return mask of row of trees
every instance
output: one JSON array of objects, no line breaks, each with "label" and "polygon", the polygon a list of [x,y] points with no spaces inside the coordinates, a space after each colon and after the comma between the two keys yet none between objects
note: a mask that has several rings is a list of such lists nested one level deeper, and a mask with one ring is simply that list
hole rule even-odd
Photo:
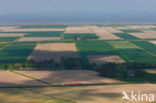
[{"label": "row of trees", "polygon": [[99,75],[106,77],[117,77],[121,78],[129,76],[145,76],[146,73],[142,70],[144,69],[151,68],[156,68],[156,64],[137,63],[123,63],[119,64],[111,63],[106,63],[102,65],[90,64],[86,64],[88,63],[84,62],[82,58],[69,58],[61,57],[60,59],[60,63],[55,62],[53,59],[44,61],[36,62],[32,60],[28,60],[24,63],[20,63],[10,64],[5,66],[1,66],[1,68],[8,69],[31,69],[35,68],[40,69],[87,69],[97,71],[99,72]]}]

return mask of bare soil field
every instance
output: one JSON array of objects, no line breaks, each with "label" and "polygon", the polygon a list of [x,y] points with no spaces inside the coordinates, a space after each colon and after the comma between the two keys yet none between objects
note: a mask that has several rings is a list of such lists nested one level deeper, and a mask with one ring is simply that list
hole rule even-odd
[{"label": "bare soil field", "polygon": [[149,73],[156,74],[156,69],[146,69],[145,71]]},{"label": "bare soil field", "polygon": [[46,85],[40,82],[26,77],[18,75],[18,74],[13,73],[9,71],[0,71],[0,87],[5,87],[20,86],[33,86]]},{"label": "bare soil field", "polygon": [[95,63],[99,65],[101,64],[108,63],[122,63],[125,61],[123,60],[118,56],[116,55],[89,55],[87,56],[90,63]]},{"label": "bare soil field", "polygon": [[21,37],[25,35],[26,34],[20,33],[0,33],[0,37]]},{"label": "bare soil field", "polygon": [[9,31],[13,30],[19,26],[0,26],[0,31]]},{"label": "bare soil field", "polygon": [[[39,92],[46,95],[50,96],[54,96],[63,98],[74,101],[78,103],[132,103],[132,102],[125,100],[121,101],[122,96],[123,96],[122,92],[124,91],[129,95],[131,95],[131,92],[134,91],[134,93],[139,93],[137,92],[143,93],[152,94],[156,95],[156,86],[152,84],[130,84],[126,85],[114,85],[96,86],[90,86],[72,87],[56,87],[38,88],[29,88],[26,90],[31,90],[37,92]],[[142,101],[141,103],[143,103]]]},{"label": "bare soil field", "polygon": [[156,26],[152,25],[127,25],[128,28],[133,29],[146,29],[155,28]]},{"label": "bare soil field", "polygon": [[0,88],[0,103],[74,103],[63,99],[54,97],[52,96],[48,96],[32,92],[33,91],[24,90],[26,89],[9,88]]},{"label": "bare soil field", "polygon": [[97,26],[93,26],[89,28],[93,31],[94,31],[94,34],[95,32],[98,37],[99,35],[99,39],[102,40],[107,40],[120,39],[120,38],[114,35],[110,32],[109,32],[102,28],[98,28]]},{"label": "bare soil field", "polygon": [[152,33],[129,33],[130,35],[135,36],[142,39],[155,39],[156,38],[156,34]]},{"label": "bare soil field", "polygon": [[14,29],[6,29],[2,31],[9,32],[33,32],[46,31],[64,31],[64,29],[62,28],[35,28],[27,29],[23,29],[17,28],[19,29],[12,28]]},{"label": "bare soil field", "polygon": [[65,33],[94,33],[86,26],[70,26],[65,29]]},{"label": "bare soil field", "polygon": [[150,30],[146,31],[144,31],[144,33],[149,34],[155,34],[156,36],[156,31]]},{"label": "bare soil field", "polygon": [[41,71],[37,70],[26,71],[23,70],[19,71],[15,71],[32,77],[34,77],[43,81],[45,81],[49,83],[55,84],[70,83],[79,83],[90,84],[107,83],[125,83],[123,82],[118,80],[102,77],[98,76],[98,72],[91,71],[85,70],[45,70]]},{"label": "bare soil field", "polygon": [[155,40],[153,40],[151,41],[150,42],[156,45],[156,41]]},{"label": "bare soil field", "polygon": [[75,44],[73,43],[47,43],[45,44],[39,44],[37,45],[32,53],[29,58],[30,58],[35,61],[41,61],[53,59],[57,62],[59,62],[61,57],[64,56],[66,58],[77,58],[78,56],[77,50]]},{"label": "bare soil field", "polygon": [[114,33],[123,33],[123,32],[117,29],[110,27],[100,27],[103,29],[109,32]]},{"label": "bare soil field", "polygon": [[18,41],[57,41],[61,40],[61,37],[24,37],[17,40]]}]

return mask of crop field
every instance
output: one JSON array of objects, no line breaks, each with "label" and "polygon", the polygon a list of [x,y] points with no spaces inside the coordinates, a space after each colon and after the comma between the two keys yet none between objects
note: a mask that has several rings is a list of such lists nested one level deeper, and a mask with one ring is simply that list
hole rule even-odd
[{"label": "crop field", "polygon": [[50,32],[33,32],[29,34],[25,35],[25,37],[60,37],[63,32],[59,31],[54,31]]},{"label": "crop field", "polygon": [[0,71],[0,75],[1,73],[0,78],[0,87],[6,87],[21,86],[34,86],[43,85],[41,86],[45,85],[45,84],[38,81],[34,80],[33,79],[18,75],[9,71]]},{"label": "crop field", "polygon": [[27,90],[23,89],[15,88],[0,88],[0,102],[3,103],[76,103],[65,99],[52,96],[50,96],[42,95],[42,94]]},{"label": "crop field", "polygon": [[18,33],[0,33],[0,37],[20,37],[24,36],[24,34]]},{"label": "crop field", "polygon": [[6,65],[16,63],[21,63],[25,62],[25,61],[29,55],[30,55],[32,51],[35,46],[35,44],[27,44],[29,45],[25,44],[23,45],[10,45],[6,47],[0,51],[0,58],[1,56],[0,61],[0,65]]},{"label": "crop field", "polygon": [[33,32],[46,31],[64,31],[66,29],[62,28],[15,28],[13,29],[5,29],[1,31],[4,32]]},{"label": "crop field", "polygon": [[99,35],[99,39],[102,40],[113,40],[116,39],[114,40],[118,39],[117,40],[119,39],[121,39],[110,32],[105,30],[105,29],[97,27],[98,26],[93,26],[89,28],[92,30],[98,37]]},{"label": "crop field", "polygon": [[82,38],[93,39],[98,39],[98,35],[97,37],[96,34],[92,33],[65,33],[64,35],[64,39],[74,39],[76,37]]},{"label": "crop field", "polygon": [[[63,70],[65,71],[57,70],[47,70],[41,71],[37,70],[33,71],[35,70],[28,71],[24,70],[18,70],[20,71],[16,71],[16,72],[36,78],[40,80],[45,81],[51,84],[56,84],[71,83],[75,83],[73,82],[78,83],[90,84],[101,83],[124,83],[123,81],[115,80],[116,79],[105,78],[98,76],[98,73],[94,71],[82,70]],[[66,75],[67,74],[69,75]],[[54,78],[51,78],[52,77]]]},{"label": "crop field", "polygon": [[115,55],[89,55],[87,56],[90,64],[96,63],[97,65],[101,65],[105,63],[124,63],[124,62],[119,56]]},{"label": "crop field", "polygon": [[115,35],[125,40],[131,40],[129,39],[133,40],[137,39],[135,40],[140,39],[136,37],[128,34],[129,33],[112,33]]},{"label": "crop field", "polygon": [[155,57],[149,53],[145,51],[141,48],[127,41],[108,41],[109,45],[110,44],[120,53],[120,57],[126,61],[129,62],[144,63],[155,63],[156,61],[156,57]]},{"label": "crop field", "polygon": [[54,61],[59,62],[61,57],[70,58],[74,58],[78,57],[77,50],[74,43],[46,43],[42,44],[37,44],[37,45],[29,58],[31,58],[33,60],[38,61],[42,61],[47,60],[54,59]]},{"label": "crop field", "polygon": [[24,37],[17,40],[20,41],[58,41],[62,39],[59,37]]},{"label": "crop field", "polygon": [[8,42],[0,42],[0,48],[8,44]]},{"label": "crop field", "polygon": [[17,40],[19,37],[0,37],[0,42],[8,42]]},{"label": "crop field", "polygon": [[24,25],[22,26],[18,27],[20,28],[66,28],[68,26],[66,25]]},{"label": "crop field", "polygon": [[156,86],[151,84],[131,84],[127,85],[113,85],[95,86],[89,86],[71,87],[63,87],[60,89],[59,87],[55,87],[39,88],[29,88],[25,90],[28,90],[38,92],[42,94],[53,96],[60,97],[70,100],[75,101],[77,103],[128,103],[130,102],[126,100],[121,102],[121,97],[123,96],[122,92],[125,91],[129,94],[133,91],[137,93],[137,91],[141,92],[142,93],[151,93],[156,94]]},{"label": "crop field", "polygon": [[93,33],[92,30],[91,30],[86,26],[70,26],[65,29],[65,33]]},{"label": "crop field", "polygon": [[142,33],[143,31],[139,29],[121,29],[122,32],[129,33]]},{"label": "crop field", "polygon": [[[156,93],[156,85],[155,87],[156,79],[156,36],[155,25],[127,25],[129,24],[119,25],[115,24],[109,25],[93,25],[88,25],[18,25],[0,26],[0,103],[111,103],[121,102],[122,91],[125,90],[128,94],[132,91],[146,93]],[[131,70],[134,70],[134,75],[131,75]],[[122,101],[126,103],[128,101]]]},{"label": "crop field", "polygon": [[105,29],[105,30],[110,32],[113,33],[121,33],[123,32],[119,30],[111,27],[100,27],[104,29]]},{"label": "crop field", "polygon": [[88,55],[117,55],[118,54],[113,47],[104,41],[100,41],[96,40],[92,41],[87,40],[89,41],[77,41],[76,43],[78,50],[78,51],[83,59],[86,61],[88,61],[87,56]]},{"label": "crop field", "polygon": [[140,47],[146,50],[146,51],[150,51],[149,52],[154,54],[155,56],[156,54],[156,45],[151,43],[147,41],[131,41],[131,42]]}]

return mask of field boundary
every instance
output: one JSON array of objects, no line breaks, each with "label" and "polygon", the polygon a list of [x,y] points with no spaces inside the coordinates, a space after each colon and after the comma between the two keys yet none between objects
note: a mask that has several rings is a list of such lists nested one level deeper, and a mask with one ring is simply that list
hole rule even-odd
[{"label": "field boundary", "polygon": [[33,80],[35,80],[48,85],[53,85],[51,83],[44,81],[41,80],[31,76],[26,75],[22,73],[17,72],[13,70],[11,70],[9,71],[18,75],[23,76],[29,78]]}]

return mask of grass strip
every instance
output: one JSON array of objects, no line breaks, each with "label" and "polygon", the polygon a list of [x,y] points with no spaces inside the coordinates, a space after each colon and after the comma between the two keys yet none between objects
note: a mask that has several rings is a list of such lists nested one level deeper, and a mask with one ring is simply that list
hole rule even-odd
[{"label": "grass strip", "polygon": [[17,72],[13,70],[10,70],[11,72],[25,77],[30,78],[37,81],[41,82],[45,84],[52,85],[51,83],[44,81],[41,80],[30,76],[26,75],[22,73]]}]

